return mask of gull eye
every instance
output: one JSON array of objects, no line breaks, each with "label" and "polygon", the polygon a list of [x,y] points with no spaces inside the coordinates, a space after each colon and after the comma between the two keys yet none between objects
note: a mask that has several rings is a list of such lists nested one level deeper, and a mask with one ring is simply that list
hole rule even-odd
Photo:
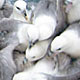
[{"label": "gull eye", "polygon": [[34,41],[33,44],[34,46],[39,40],[38,39]]},{"label": "gull eye", "polygon": [[56,49],[59,50],[61,50],[61,48]]},{"label": "gull eye", "polygon": [[22,10],[18,7],[15,7],[19,10]]}]

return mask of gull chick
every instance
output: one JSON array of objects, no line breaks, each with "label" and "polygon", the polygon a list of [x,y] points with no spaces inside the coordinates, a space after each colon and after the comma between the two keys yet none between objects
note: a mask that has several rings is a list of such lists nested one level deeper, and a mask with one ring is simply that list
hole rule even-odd
[{"label": "gull chick", "polygon": [[51,51],[56,54],[64,52],[65,53],[69,55],[74,58],[80,57],[80,46],[79,48],[80,42],[80,23],[76,23],[71,25],[70,24],[69,28],[68,28],[59,36],[58,36],[52,41],[51,46]]},{"label": "gull chick", "polygon": [[13,12],[11,16],[9,17],[11,18],[22,21],[27,22],[28,21],[28,17],[26,12],[26,8],[27,4],[26,2],[22,0],[19,0],[15,2],[13,8]]}]

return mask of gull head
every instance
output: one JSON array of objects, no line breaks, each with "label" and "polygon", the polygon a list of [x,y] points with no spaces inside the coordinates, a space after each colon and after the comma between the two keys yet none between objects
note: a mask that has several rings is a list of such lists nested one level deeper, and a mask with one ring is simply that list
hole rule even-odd
[{"label": "gull head", "polygon": [[35,44],[35,45],[30,48],[27,48],[26,51],[26,57],[28,60],[29,61],[34,61],[39,60],[45,57],[46,55],[47,50],[49,43],[48,41],[42,41]]},{"label": "gull head", "polygon": [[65,52],[66,47],[67,43],[67,41],[64,37],[60,36],[57,37],[52,41],[51,46],[51,52],[57,54],[63,52]]},{"label": "gull head", "polygon": [[22,0],[19,0],[15,2],[14,5],[14,12],[15,10],[17,14],[23,15],[26,20],[28,20],[27,13],[26,14],[26,9],[27,3],[26,2]]},{"label": "gull head", "polygon": [[39,46],[41,45],[34,45],[34,46],[30,48],[32,49],[27,48],[26,53],[26,57],[28,60],[29,61],[35,61],[41,59],[44,55],[43,53],[42,55],[43,49]]}]

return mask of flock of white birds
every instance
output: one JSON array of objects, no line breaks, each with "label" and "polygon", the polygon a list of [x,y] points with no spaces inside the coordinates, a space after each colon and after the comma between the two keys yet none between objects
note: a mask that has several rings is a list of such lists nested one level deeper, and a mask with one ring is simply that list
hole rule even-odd
[{"label": "flock of white birds", "polygon": [[[23,23],[18,25],[19,27],[18,26],[17,36],[20,44],[22,44],[26,48],[25,52],[26,54],[25,56],[29,63],[33,63],[36,62],[35,64],[31,66],[27,69],[22,72],[20,72],[14,75],[13,80],[48,80],[47,76],[43,75],[45,74],[54,75],[60,76],[58,75],[66,75],[58,72],[58,68],[56,64],[55,63],[55,56],[59,55],[60,53],[64,53],[71,56],[71,58],[79,58],[80,56],[80,46],[79,48],[80,42],[80,14],[79,16],[80,10],[79,11],[80,5],[79,0],[76,0],[42,0],[36,5],[38,6],[29,6],[25,1],[21,0],[17,0],[14,4],[13,8],[13,12],[11,14],[9,18],[11,19],[18,20],[25,23]],[[0,0],[0,8],[1,10],[5,2],[5,0]],[[62,24],[66,23],[67,21],[68,27],[67,25],[64,31],[63,28],[66,26],[64,25]],[[60,8],[61,5],[62,7],[63,9],[64,7],[64,11],[59,10]],[[66,17],[67,18],[64,18],[63,12],[65,13]],[[58,24],[60,21],[62,25],[58,26]],[[62,5],[60,3],[64,1],[64,4]],[[61,31],[63,31],[59,34],[57,34]],[[65,19],[65,22],[63,20]],[[27,65],[27,62],[26,63]]]}]

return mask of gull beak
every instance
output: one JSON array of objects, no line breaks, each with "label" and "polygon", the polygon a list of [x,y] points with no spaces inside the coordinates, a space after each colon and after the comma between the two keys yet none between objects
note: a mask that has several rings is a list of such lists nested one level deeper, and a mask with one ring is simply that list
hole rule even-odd
[{"label": "gull beak", "polygon": [[24,13],[24,16],[27,21],[28,19],[28,17],[26,13]]},{"label": "gull beak", "polygon": [[49,49],[48,56],[54,56],[54,57],[58,55],[60,52],[54,52],[50,50]]},{"label": "gull beak", "polygon": [[27,21],[28,19],[28,17],[26,13],[24,13],[24,16]]},{"label": "gull beak", "polygon": [[26,20],[28,20],[28,16],[26,12],[26,10],[25,10],[22,12]]},{"label": "gull beak", "polygon": [[33,45],[31,41],[29,41],[29,47],[28,45],[29,49],[31,49]]},{"label": "gull beak", "polygon": [[25,57],[23,61],[23,64],[26,64],[28,61],[29,60]]},{"label": "gull beak", "polygon": [[57,56],[60,52],[54,52],[53,56]]}]

